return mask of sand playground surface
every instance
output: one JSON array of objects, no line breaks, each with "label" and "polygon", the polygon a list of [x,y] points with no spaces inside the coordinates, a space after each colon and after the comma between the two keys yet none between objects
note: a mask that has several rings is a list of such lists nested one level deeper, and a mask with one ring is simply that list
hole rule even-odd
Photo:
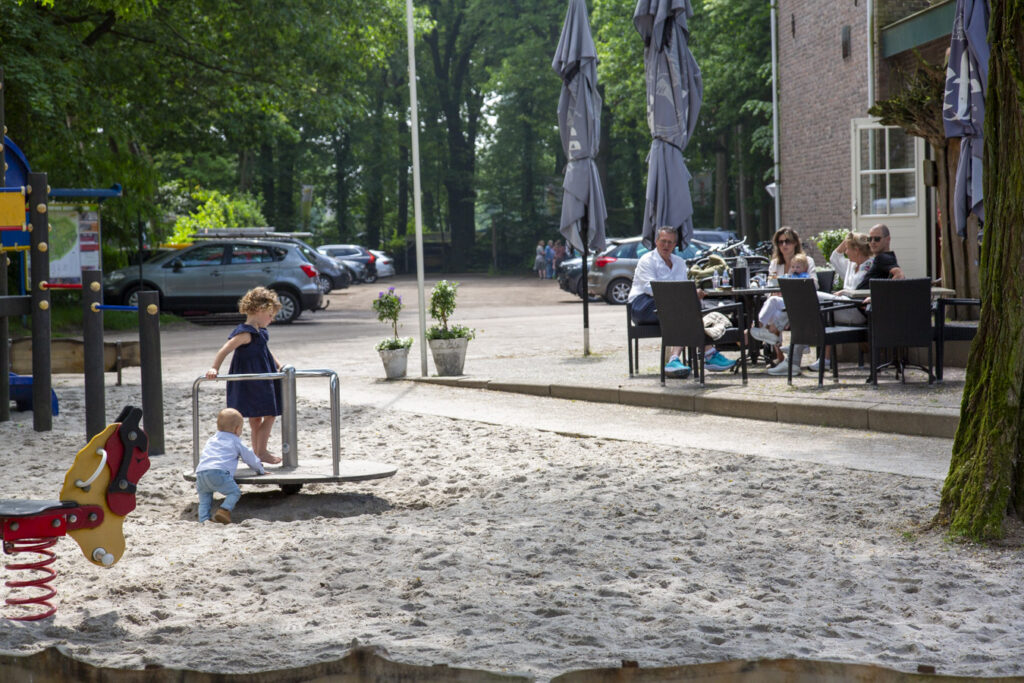
[{"label": "sand playground surface", "polygon": [[[932,664],[941,675],[1024,675],[1024,564],[1020,547],[953,544],[927,525],[937,506],[941,481],[715,451],[679,449],[366,407],[343,400],[342,455],[398,465],[394,478],[351,484],[311,485],[291,497],[274,488],[247,487],[230,526],[196,523],[197,496],[182,474],[191,468],[190,382],[165,381],[166,442],[187,446],[157,458],[139,484],[138,507],[124,522],[128,549],[121,561],[105,571],[86,561],[70,537],[57,544],[58,613],[39,623],[1,622],[0,653],[28,654],[56,644],[83,661],[114,668],[172,667],[224,673],[254,672],[338,659],[355,643],[380,647],[394,660],[523,673],[545,680],[565,671],[638,661],[645,668],[739,659],[801,658],[877,664],[905,671]],[[58,379],[62,413],[49,433],[33,432],[30,412],[0,425],[0,498],[54,499],[75,453],[85,445],[81,384]],[[329,411],[300,395],[300,458],[330,458]],[[110,414],[138,399],[138,384],[106,388]],[[212,416],[222,400],[210,391],[201,408]]]}]

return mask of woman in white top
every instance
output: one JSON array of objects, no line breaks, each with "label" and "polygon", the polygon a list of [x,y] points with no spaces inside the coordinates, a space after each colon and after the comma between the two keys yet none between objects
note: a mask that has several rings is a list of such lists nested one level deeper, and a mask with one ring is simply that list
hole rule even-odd
[{"label": "woman in white top", "polygon": [[[752,327],[751,335],[774,346],[777,364],[785,358],[781,348],[781,332],[788,324],[788,319],[781,296],[775,293],[766,299],[758,315],[762,327]],[[769,285],[777,285],[777,278],[789,276],[794,256],[804,253],[798,235],[792,228],[784,226],[775,233],[772,240],[774,247],[768,270]],[[816,267],[812,258],[808,257],[807,275],[813,276]],[[793,374],[799,374],[795,366]]]}]

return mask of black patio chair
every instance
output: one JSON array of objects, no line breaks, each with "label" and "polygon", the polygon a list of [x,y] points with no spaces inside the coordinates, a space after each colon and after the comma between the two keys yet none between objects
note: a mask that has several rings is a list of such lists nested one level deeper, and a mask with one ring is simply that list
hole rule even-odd
[{"label": "black patio chair", "polygon": [[[779,284],[789,319],[790,336],[789,359],[794,358],[794,348],[797,344],[815,346],[819,359],[823,359],[825,346],[831,347],[833,378],[838,381],[838,357],[837,344],[863,342],[868,340],[868,326],[833,325],[833,314],[839,310],[858,307],[854,302],[844,302],[819,304],[816,291],[816,282],[810,279],[780,278]],[[826,363],[819,361],[818,384],[822,386]],[[788,383],[792,385],[792,364],[789,365]]]},{"label": "black patio chair", "polygon": [[[670,346],[681,346],[689,351],[694,375],[703,386],[705,382],[704,346],[710,344],[720,348],[724,345],[735,346],[740,352],[739,364],[741,369],[743,384],[747,383],[747,372],[745,346],[745,320],[742,302],[727,304],[706,311],[702,310],[695,283],[691,281],[656,281],[651,283],[661,327],[661,384],[665,385],[665,371],[664,367],[665,349]],[[711,310],[726,314],[734,313],[738,322],[725,330],[724,334],[716,340],[706,336],[703,315]]]},{"label": "black patio chair", "polygon": [[885,348],[893,349],[892,362],[904,384],[906,380],[905,368],[908,364],[905,360],[902,350],[912,347],[928,347],[928,366],[922,369],[927,371],[929,384],[934,383],[932,343],[935,335],[932,324],[931,301],[931,281],[927,277],[901,280],[873,279],[869,282],[871,297],[871,383],[877,385],[880,349]]},{"label": "black patio chair", "polygon": [[937,380],[943,380],[944,354],[944,345],[946,341],[971,341],[976,335],[978,327],[978,321],[956,321],[951,323],[946,321],[946,307],[964,306],[980,306],[980,299],[974,298],[940,298],[936,301],[934,318],[935,338],[935,375]]},{"label": "black patio chair", "polygon": [[831,293],[834,285],[836,274],[835,270],[825,269],[820,270],[816,270],[815,274],[818,284],[818,291],[829,293]]},{"label": "black patio chair", "polygon": [[639,372],[639,339],[644,338],[656,338],[661,336],[661,328],[659,324],[648,324],[638,325],[634,323],[631,314],[631,307],[628,303],[625,307],[627,322],[627,347],[630,377],[634,376],[634,368]]}]

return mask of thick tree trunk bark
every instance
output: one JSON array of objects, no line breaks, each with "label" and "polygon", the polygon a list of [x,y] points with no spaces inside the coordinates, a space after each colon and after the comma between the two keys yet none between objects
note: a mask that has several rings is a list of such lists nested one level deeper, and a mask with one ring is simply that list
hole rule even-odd
[{"label": "thick tree trunk bark", "polygon": [[980,284],[983,303],[978,333],[971,347],[959,425],[954,444],[951,465],[942,493],[938,520],[948,523],[953,535],[981,539],[1001,537],[1006,515],[1024,516],[1024,413],[1021,400],[1024,387],[1024,250],[1024,104],[1024,14],[1024,0],[991,0],[989,83],[986,102],[984,178],[986,224],[981,256]]}]

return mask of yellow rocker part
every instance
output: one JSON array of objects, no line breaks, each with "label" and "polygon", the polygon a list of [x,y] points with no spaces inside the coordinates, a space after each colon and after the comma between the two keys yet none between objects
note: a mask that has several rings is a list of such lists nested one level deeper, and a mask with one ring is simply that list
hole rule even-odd
[{"label": "yellow rocker part", "polygon": [[[100,526],[94,528],[71,530],[67,533],[77,542],[86,558],[95,565],[109,567],[118,561],[124,553],[126,545],[123,530],[124,517],[113,513],[108,506],[106,496],[111,477],[110,469],[100,451],[121,424],[115,423],[108,426],[77,453],[74,462],[67,472],[60,494],[60,501],[73,501],[81,505],[94,505],[103,508],[104,517]],[[85,488],[75,483],[83,483],[93,479]]]}]

